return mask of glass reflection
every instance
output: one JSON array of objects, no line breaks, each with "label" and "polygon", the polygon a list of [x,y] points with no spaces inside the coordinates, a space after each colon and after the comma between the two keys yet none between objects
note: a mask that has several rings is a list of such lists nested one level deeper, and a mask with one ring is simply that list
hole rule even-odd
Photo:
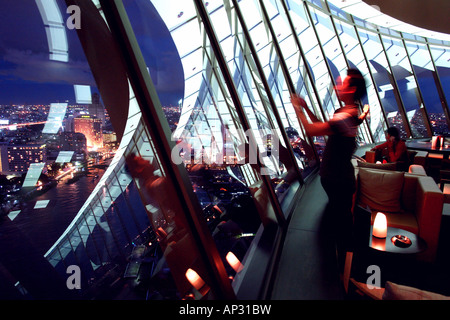
[{"label": "glass reflection", "polygon": [[439,81],[443,90],[445,96],[446,104],[443,100],[442,103],[448,107],[448,101],[450,101],[450,76],[448,71],[449,67],[450,55],[450,49],[443,47],[435,45],[429,45],[429,49],[435,65],[437,76],[435,81]]},{"label": "glass reflection", "polygon": [[417,138],[431,136],[427,131],[426,122],[424,118],[423,106],[417,89],[417,84],[413,75],[406,51],[403,46],[401,40],[394,39],[386,36],[382,36],[383,45],[391,66],[393,79],[392,82],[395,79],[399,94],[411,127],[412,137]]},{"label": "glass reflection", "polygon": [[384,110],[386,114],[387,122],[388,126],[394,126],[399,129],[403,138],[406,138],[407,134],[405,122],[399,110],[401,107],[398,103],[395,95],[393,81],[395,81],[389,71],[389,66],[378,36],[374,33],[360,29],[358,29],[359,37],[375,83],[377,87],[379,97]]},{"label": "glass reflection", "polygon": [[[261,49],[257,49],[258,58],[264,68],[268,84],[271,88],[271,92],[279,114],[293,150],[299,167],[303,176],[308,175],[317,165],[316,155],[296,117],[294,109],[290,102],[288,85],[282,67],[281,58],[276,50],[274,42],[278,43],[283,54],[283,58],[299,93],[305,93],[306,98],[315,102],[313,105],[315,113],[317,110],[317,102],[310,94],[307,89],[305,81],[302,81],[305,70],[305,65],[299,54],[297,46],[292,36],[289,32],[290,29],[285,20],[278,14],[279,7],[270,2],[264,3],[265,9],[271,17],[271,24],[278,39],[266,38],[265,41],[266,45]],[[321,152],[321,139],[313,138],[319,157]],[[256,32],[250,32],[252,39],[257,36]]]},{"label": "glass reflection", "polygon": [[[177,36],[171,38],[176,46],[176,52],[180,54],[179,61],[180,67],[177,72],[170,75],[175,78],[182,76],[184,88],[174,93],[178,98],[173,100],[180,104],[171,105],[167,103],[162,105],[167,121],[172,124],[172,139],[178,143],[172,154],[172,162],[185,165],[191,181],[193,190],[202,208],[202,213],[229,274],[235,275],[235,271],[226,261],[225,257],[228,252],[232,251],[240,261],[245,261],[246,254],[261,225],[261,219],[258,212],[270,217],[270,204],[261,204],[253,199],[267,200],[261,187],[261,178],[256,170],[244,160],[250,156],[248,145],[248,134],[244,131],[235,107],[231,105],[229,96],[220,74],[215,67],[215,56],[200,29],[190,29],[191,24],[197,21],[187,21],[169,30],[169,37],[176,33],[182,33],[188,30],[194,41],[187,42]],[[139,16],[137,9],[142,13],[162,8],[159,1],[123,1],[136,35],[141,50],[148,65],[151,65],[152,51],[149,51],[145,41],[151,34],[140,26],[146,24]],[[255,125],[263,124],[266,117],[261,111],[255,111],[260,117],[254,116]],[[177,9],[173,7],[160,14],[162,18],[176,14]],[[251,90],[252,84],[241,81],[241,92]],[[170,211],[164,217],[164,223],[170,224],[171,216]],[[216,9],[213,14],[222,17],[223,8]],[[198,267],[191,268],[205,280]],[[194,39],[205,39],[206,43],[196,43]],[[157,74],[150,69],[151,77],[155,78]],[[185,272],[171,271],[175,272],[185,277]],[[190,11],[188,7],[194,5],[186,3],[185,8]],[[260,210],[256,209],[258,205],[265,206]],[[230,48],[225,40],[224,48]],[[155,224],[156,231],[159,226]]]},{"label": "glass reflection", "polygon": [[436,76],[436,72],[429,52],[425,44],[415,43],[409,41],[405,41],[407,51],[410,57],[411,61],[424,102],[429,118],[431,126],[432,126],[434,135],[449,135],[449,130],[448,125],[443,109],[444,107],[441,102],[442,97],[437,88],[440,86]]},{"label": "glass reflection", "polygon": [[[367,90],[367,101],[363,102],[370,105],[370,114],[368,118],[369,127],[368,128],[372,135],[375,141],[383,141],[385,138],[385,130],[388,128],[384,128],[385,124],[383,111],[372,81],[370,81],[371,77],[370,71],[357,35],[354,27],[341,21],[334,19],[336,29],[346,56],[350,65],[356,67],[362,73],[366,80]],[[365,141],[371,141],[367,137]]]}]

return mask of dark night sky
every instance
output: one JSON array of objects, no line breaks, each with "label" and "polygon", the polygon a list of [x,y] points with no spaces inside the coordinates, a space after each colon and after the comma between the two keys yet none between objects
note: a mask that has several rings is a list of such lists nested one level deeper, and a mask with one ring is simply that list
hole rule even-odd
[{"label": "dark night sky", "polygon": [[82,53],[80,45],[73,45],[76,34],[74,31],[66,30],[70,47],[70,63],[57,62],[49,60],[47,39],[44,26],[35,1],[25,1],[3,0],[0,16],[0,103],[47,103],[74,99],[73,83],[94,85],[94,82],[89,67]]},{"label": "dark night sky", "polygon": [[[44,25],[35,1],[25,0],[1,0],[0,21],[0,104],[44,104],[67,101],[75,102],[73,84],[90,85],[95,87],[95,83],[75,30],[66,29],[69,46],[69,62],[50,61],[49,56],[49,49]],[[154,23],[153,29],[165,30],[164,37],[154,39],[142,35],[140,41],[143,53],[155,83],[162,105],[176,105],[179,99],[183,97],[183,73],[175,47],[165,26],[162,21],[153,19]],[[64,24],[70,15],[65,13],[64,1],[57,0],[62,10]],[[161,77],[161,74],[167,74],[169,70],[172,77]],[[151,6],[145,10],[152,10]],[[131,10],[130,15],[135,11]]]}]

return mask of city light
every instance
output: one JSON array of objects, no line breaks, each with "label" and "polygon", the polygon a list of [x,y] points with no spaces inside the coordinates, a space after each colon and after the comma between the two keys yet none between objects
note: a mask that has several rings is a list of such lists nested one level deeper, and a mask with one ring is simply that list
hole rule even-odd
[{"label": "city light", "polygon": [[4,125],[0,126],[0,131],[1,129],[16,130],[21,127],[36,125],[42,124],[46,124],[48,122],[46,121],[42,121],[38,122],[33,122],[23,123],[19,123]]}]

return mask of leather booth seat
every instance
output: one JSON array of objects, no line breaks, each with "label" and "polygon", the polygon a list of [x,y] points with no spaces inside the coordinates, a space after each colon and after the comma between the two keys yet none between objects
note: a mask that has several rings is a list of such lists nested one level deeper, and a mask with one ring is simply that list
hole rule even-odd
[{"label": "leather booth seat", "polygon": [[438,244],[444,198],[443,194],[435,182],[431,177],[425,175],[405,172],[357,167],[356,165],[355,172],[357,183],[357,190],[354,197],[354,203],[359,205],[365,208],[369,208],[372,213],[372,222],[377,212],[382,212],[386,214],[388,226],[399,228],[418,234],[427,244],[427,250],[418,255],[418,259],[431,262],[435,260]]}]

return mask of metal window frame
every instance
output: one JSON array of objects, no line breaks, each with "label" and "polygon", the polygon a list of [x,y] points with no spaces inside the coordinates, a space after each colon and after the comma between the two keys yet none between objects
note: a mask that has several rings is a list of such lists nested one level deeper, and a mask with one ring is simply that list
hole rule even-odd
[{"label": "metal window frame", "polygon": [[160,102],[149,74],[146,70],[143,58],[123,4],[121,0],[100,0],[102,9],[119,50],[125,62],[130,82],[141,110],[144,122],[153,139],[167,177],[172,181],[177,194],[173,197],[178,199],[181,205],[185,210],[185,215],[191,234],[208,273],[209,285],[216,299],[235,299],[236,297],[229,280],[224,266],[205,221],[200,217],[201,209],[197,201],[192,201],[195,197],[184,166],[174,164],[171,160],[171,151],[175,144],[170,138],[170,129],[160,106]]}]

